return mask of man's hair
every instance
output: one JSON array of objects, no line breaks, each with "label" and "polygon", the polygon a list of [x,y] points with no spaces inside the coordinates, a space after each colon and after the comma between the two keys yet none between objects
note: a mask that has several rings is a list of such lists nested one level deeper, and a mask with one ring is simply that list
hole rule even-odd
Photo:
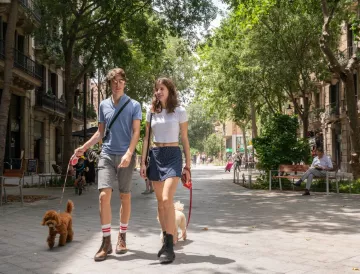
[{"label": "man's hair", "polygon": [[321,153],[324,153],[324,149],[321,147],[317,147],[316,150]]},{"label": "man's hair", "polygon": [[111,80],[112,80],[117,76],[115,75],[119,75],[125,80],[126,80],[126,76],[125,71],[121,68],[114,68],[110,70],[107,74],[106,78],[108,82],[109,86],[111,84]]}]

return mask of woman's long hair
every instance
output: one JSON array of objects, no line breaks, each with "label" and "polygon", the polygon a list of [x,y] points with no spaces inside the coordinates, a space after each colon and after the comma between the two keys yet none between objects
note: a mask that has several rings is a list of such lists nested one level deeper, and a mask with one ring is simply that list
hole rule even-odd
[{"label": "woman's long hair", "polygon": [[156,80],[154,87],[154,95],[152,101],[152,110],[156,113],[160,113],[163,109],[160,102],[157,98],[155,94],[157,86],[161,84],[165,85],[167,88],[169,92],[168,98],[166,103],[166,107],[167,113],[172,113],[176,110],[174,109],[179,106],[178,98],[176,88],[173,82],[168,78],[160,78]]}]

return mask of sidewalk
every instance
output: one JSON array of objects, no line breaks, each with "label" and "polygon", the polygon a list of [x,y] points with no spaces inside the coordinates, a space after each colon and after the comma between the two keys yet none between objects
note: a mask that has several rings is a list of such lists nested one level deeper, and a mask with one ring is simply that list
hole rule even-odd
[{"label": "sidewalk", "polygon": [[[40,224],[44,212],[49,209],[58,209],[61,189],[40,188],[24,189],[25,193],[54,195],[48,200],[44,200],[21,207],[19,203],[6,205],[0,208],[0,273],[147,273],[206,273],[210,274],[221,273],[292,273],[358,273],[352,268],[360,268],[359,234],[360,220],[359,195],[331,195],[317,194],[303,198],[299,193],[258,191],[245,189],[238,185],[232,183],[232,173],[225,173],[222,167],[202,168],[194,168],[193,211],[188,232],[188,240],[179,242],[176,246],[176,259],[173,264],[165,266],[158,264],[156,253],[160,247],[160,229],[156,217],[156,201],[154,195],[140,195],[146,186],[136,172],[134,178],[132,205],[132,214],[127,239],[130,250],[126,255],[111,255],[105,262],[95,263],[93,257],[101,242],[101,237],[98,213],[98,192],[94,187],[80,196],[76,196],[73,189],[67,189],[61,210],[64,210],[66,200],[70,198],[75,203],[74,220],[74,241],[63,247],[56,247],[50,251],[46,246],[47,229]],[[118,211],[119,202],[115,190],[112,202],[113,209],[112,236],[114,246],[117,237],[119,220]],[[179,185],[175,201],[180,200],[185,204],[185,214],[187,215],[189,194],[188,190]]]}]

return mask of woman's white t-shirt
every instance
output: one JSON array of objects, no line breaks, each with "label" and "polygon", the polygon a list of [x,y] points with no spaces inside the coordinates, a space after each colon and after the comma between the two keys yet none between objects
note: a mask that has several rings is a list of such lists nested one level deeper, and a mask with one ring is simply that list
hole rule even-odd
[{"label": "woman's white t-shirt", "polygon": [[[188,121],[187,114],[185,108],[180,106],[176,107],[173,113],[167,113],[167,109],[163,109],[161,113],[153,113],[151,124],[153,136],[153,142],[162,143],[171,143],[178,142],[179,140],[180,124]],[[146,116],[146,121],[150,123],[150,118],[151,114],[150,110],[148,110]]]}]

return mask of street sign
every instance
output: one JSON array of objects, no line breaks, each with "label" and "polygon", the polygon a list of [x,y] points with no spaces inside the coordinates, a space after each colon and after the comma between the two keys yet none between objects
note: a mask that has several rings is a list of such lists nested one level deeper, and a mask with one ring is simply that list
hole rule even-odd
[{"label": "street sign", "polygon": [[232,152],[232,148],[226,148],[226,152]]}]

